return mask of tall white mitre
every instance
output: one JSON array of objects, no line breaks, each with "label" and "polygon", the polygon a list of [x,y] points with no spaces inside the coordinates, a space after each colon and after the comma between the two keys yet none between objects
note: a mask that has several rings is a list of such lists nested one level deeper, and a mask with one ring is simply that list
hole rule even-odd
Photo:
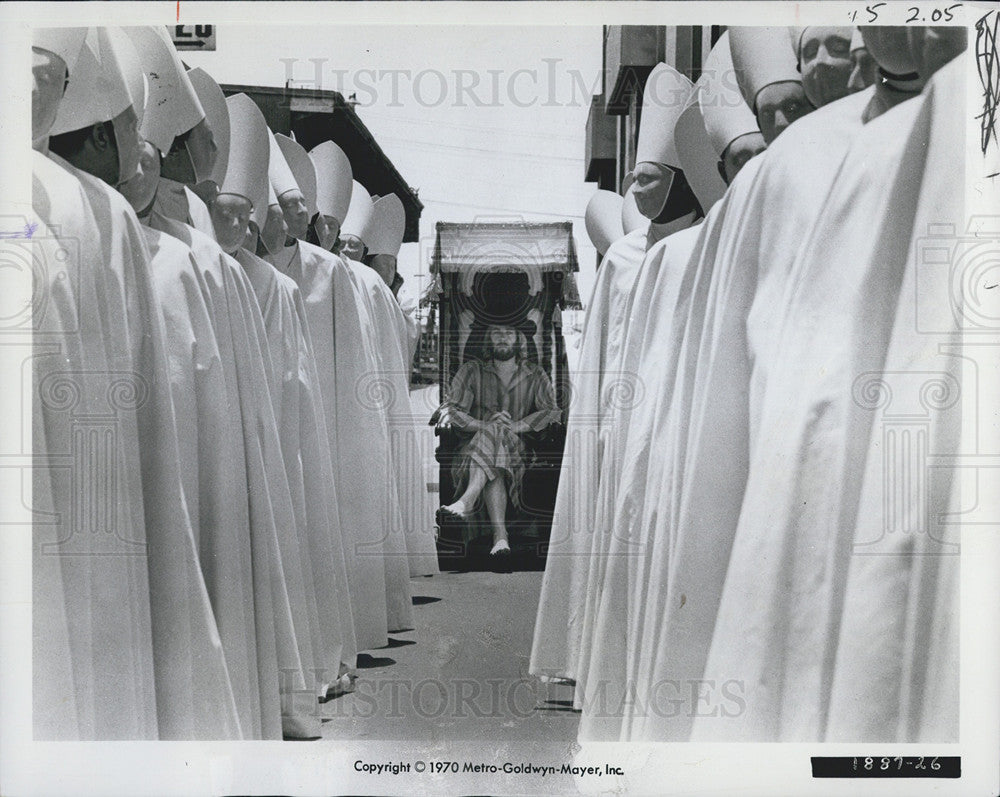
[{"label": "tall white mitre", "polygon": [[719,159],[709,137],[699,102],[695,98],[680,116],[675,127],[675,144],[679,155],[681,167],[705,214],[725,193],[727,186],[716,167]]},{"label": "tall white mitre", "polygon": [[247,94],[240,93],[227,98],[230,123],[230,140],[228,166],[224,182],[220,187],[220,194],[232,194],[241,196],[253,203],[252,220],[261,230],[266,220],[269,187],[267,168],[260,169],[260,164],[269,164],[270,145],[266,123],[260,110]]},{"label": "tall white mitre", "polygon": [[392,193],[378,199],[372,206],[372,218],[370,240],[366,241],[368,245],[368,254],[373,255],[377,254],[398,256],[404,235],[406,222],[403,203],[396,194]]},{"label": "tall white mitre", "polygon": [[856,50],[867,49],[866,45],[862,36],[860,28],[855,27],[852,33],[849,49],[851,53],[855,52]]},{"label": "tall white mitre", "polygon": [[367,246],[373,231],[373,203],[367,190],[358,181],[352,181],[352,191],[349,209],[341,226],[341,237],[348,235],[356,236]]},{"label": "tall white mitre", "polygon": [[310,219],[317,213],[317,175],[311,159],[305,149],[292,138],[276,132],[274,138],[288,167],[291,171],[294,180],[305,199],[306,204]]},{"label": "tall white mitre", "polygon": [[623,183],[623,201],[621,209],[621,221],[625,234],[648,227],[649,221],[639,210],[634,197],[634,179],[630,173]]},{"label": "tall white mitre", "polygon": [[269,181],[267,185],[267,191],[266,202],[268,207],[273,206],[278,206],[279,204],[277,195],[274,188],[274,185]]},{"label": "tall white mitre", "polygon": [[343,226],[351,206],[354,182],[352,168],[349,160],[341,148],[332,141],[325,141],[308,152],[316,171],[317,195],[318,212],[336,219]]},{"label": "tall white mitre", "polygon": [[664,63],[658,63],[647,78],[642,97],[640,127],[636,150],[636,163],[651,162],[679,168],[680,159],[675,146],[673,131],[677,120],[689,103],[693,89],[691,81],[675,69]]},{"label": "tall white mitre", "polygon": [[620,195],[612,191],[598,189],[592,196],[588,203],[585,213],[585,224],[588,235],[599,255],[603,257],[611,243],[623,236],[625,232],[622,221],[622,209],[624,200]]},{"label": "tall white mitre", "polygon": [[81,27],[77,28],[36,28],[32,30],[32,47],[50,52],[60,57],[66,66],[68,74],[73,75],[74,71],[88,32],[87,28]]},{"label": "tall white mitre", "polygon": [[292,190],[299,190],[299,186],[291,169],[286,160],[273,132],[268,128],[269,151],[268,177],[276,202],[285,193]]},{"label": "tall white mitre", "polygon": [[733,27],[729,29],[731,55],[738,85],[748,106],[756,113],[756,98],[759,92],[768,85],[783,82],[801,82],[795,52],[791,44],[788,27]]},{"label": "tall white mitre", "polygon": [[175,137],[189,131],[205,117],[205,113],[189,77],[164,27],[159,26],[133,27],[124,29],[139,55],[149,92],[140,132],[145,140],[150,141],[163,155],[169,152]]},{"label": "tall white mitre", "polygon": [[206,121],[212,132],[217,149],[217,154],[210,178],[218,187],[224,182],[229,159],[230,137],[230,122],[228,106],[223,92],[217,82],[201,68],[193,68],[186,73],[204,111]]},{"label": "tall white mitre", "polygon": [[131,106],[135,110],[137,117],[141,117],[145,103],[145,78],[134,47],[120,28],[88,28],[83,45],[76,60],[74,74],[60,104],[50,135],[54,136],[113,119]]},{"label": "tall white mitre", "polygon": [[729,35],[727,30],[719,39],[707,58],[703,74],[705,80],[699,86],[698,99],[707,133],[717,156],[722,159],[731,142],[745,135],[760,132],[756,118],[741,93],[728,78],[734,71]]}]

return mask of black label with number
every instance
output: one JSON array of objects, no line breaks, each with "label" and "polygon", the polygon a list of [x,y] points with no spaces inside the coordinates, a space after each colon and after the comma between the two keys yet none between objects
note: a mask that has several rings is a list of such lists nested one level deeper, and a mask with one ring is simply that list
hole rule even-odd
[{"label": "black label with number", "polygon": [[811,757],[812,773],[813,778],[848,778],[861,777],[884,778],[961,778],[961,759],[957,756],[937,756],[933,757],[907,756],[856,756],[854,757]]}]

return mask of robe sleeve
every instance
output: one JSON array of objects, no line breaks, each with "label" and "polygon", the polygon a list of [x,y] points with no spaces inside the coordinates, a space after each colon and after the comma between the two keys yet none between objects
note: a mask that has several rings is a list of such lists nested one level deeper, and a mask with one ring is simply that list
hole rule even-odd
[{"label": "robe sleeve", "polygon": [[442,422],[446,421],[458,429],[466,429],[476,419],[470,414],[475,398],[474,381],[476,372],[474,363],[467,363],[456,372],[446,398],[442,405]]},{"label": "robe sleeve", "polygon": [[552,382],[542,370],[538,369],[534,374],[532,404],[535,410],[521,419],[529,431],[539,431],[560,419],[561,414]]}]

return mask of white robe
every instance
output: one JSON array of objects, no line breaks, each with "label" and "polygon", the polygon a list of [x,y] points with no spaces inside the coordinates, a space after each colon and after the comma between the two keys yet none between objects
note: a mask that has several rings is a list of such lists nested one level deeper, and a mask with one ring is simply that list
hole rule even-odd
[{"label": "white robe", "polygon": [[[246,668],[257,663],[246,645],[245,633],[253,618],[245,616],[253,605],[249,579],[250,557],[244,514],[237,510],[246,504],[245,485],[232,479],[233,463],[242,460],[242,438],[231,435],[230,398],[211,317],[193,254],[182,242],[160,231],[143,227],[150,253],[150,273],[164,327],[169,379],[173,398],[182,482],[206,589],[217,623],[228,670],[236,676],[227,680],[224,691],[209,697],[219,703],[215,710],[233,719],[229,738],[253,738],[254,728],[250,697],[244,688]],[[238,634],[224,634],[222,625],[237,627]],[[235,612],[236,619],[224,615]]]},{"label": "white robe", "polygon": [[[642,538],[638,536],[647,500],[656,496],[647,496],[650,475],[659,473],[664,451],[657,446],[654,435],[662,409],[669,404],[693,280],[692,257],[702,239],[701,224],[684,229],[658,242],[648,253],[626,310],[630,323],[618,378],[635,384],[633,401],[614,409],[611,428],[612,440],[605,454],[595,526],[606,541],[591,571],[598,570],[592,584],[593,617],[586,678],[577,694],[578,705],[609,697],[608,686],[618,701],[623,696],[613,687],[623,685],[631,648],[626,641],[638,608],[631,604],[630,595],[644,573]],[[607,721],[614,730],[620,720],[617,710],[606,701],[603,709],[587,711],[586,733],[599,739],[617,732],[597,729]],[[597,684],[596,691],[587,684]]]},{"label": "white robe", "polygon": [[[668,509],[660,502],[662,514],[647,540],[652,543],[640,560],[645,568],[634,578],[626,682],[634,689],[635,701],[627,710],[620,738],[656,741],[686,741],[695,711],[689,686],[701,677],[741,504],[753,434],[755,386],[765,380],[778,303],[802,233],[822,211],[822,201],[874,90],[869,89],[817,110],[786,130],[763,155],[742,170],[728,195],[720,238],[705,288],[705,304],[696,308],[684,337],[682,363],[672,395]],[[684,711],[656,705],[658,686],[669,678],[683,685],[677,697],[685,701]]]},{"label": "white robe", "polygon": [[337,451],[333,463],[352,615],[357,651],[386,646],[388,631],[412,626],[412,610],[405,556],[395,552],[396,539],[391,530],[400,524],[391,524],[387,462],[388,436],[377,412],[360,402],[358,391],[378,368],[371,340],[372,329],[366,306],[360,303],[350,270],[340,258],[313,245],[299,241],[286,269],[301,288],[315,355],[331,453]]},{"label": "white robe", "polygon": [[269,495],[265,451],[276,448],[277,432],[265,367],[266,340],[262,316],[250,283],[239,263],[221,251],[216,242],[181,221],[164,217],[154,210],[149,219],[149,225],[178,239],[190,249],[213,324],[226,382],[229,429],[224,433],[238,449],[226,464],[227,478],[239,489],[239,500],[229,504],[226,511],[244,535],[243,543],[249,554],[250,570],[243,574],[242,584],[235,584],[232,573],[217,570],[218,579],[206,576],[228,661],[246,656],[245,668],[231,663],[230,673],[246,737],[258,739],[280,739],[282,734],[276,638],[291,638],[292,630],[278,630],[292,622],[277,536],[278,529]]},{"label": "white robe", "polygon": [[377,340],[376,349],[381,362],[382,384],[390,441],[391,458],[396,475],[397,493],[411,578],[439,573],[435,539],[433,506],[429,503],[417,421],[410,400],[409,382],[412,359],[416,339],[410,336],[411,324],[382,278],[372,269],[356,261],[346,260],[347,265],[352,269],[361,298],[367,298]]},{"label": "white robe", "polygon": [[[866,439],[867,445],[844,471],[862,475],[858,504],[843,506],[844,523],[854,520],[853,555],[848,566],[824,741],[958,742],[959,735],[959,523],[972,525],[980,519],[961,498],[963,482],[974,484],[980,497],[986,495],[986,480],[975,467],[963,467],[963,457],[995,453],[998,445],[985,433],[996,408],[978,380],[995,367],[998,335],[977,323],[980,318],[998,318],[998,299],[989,292],[955,295],[953,280],[969,249],[964,176],[957,154],[963,152],[968,133],[959,100],[965,95],[966,60],[960,56],[933,76],[907,141],[901,162],[921,175],[919,193],[914,196],[912,175],[892,185],[892,217],[881,220],[879,234],[900,245],[897,213],[913,214],[909,238],[901,268],[885,275],[876,260],[873,301],[866,309],[882,322],[876,326],[869,315],[856,318],[855,337],[877,328],[886,345],[876,380],[851,407],[846,437]],[[870,374],[871,362],[855,361],[852,372]],[[935,257],[944,245],[950,253],[946,259]]]},{"label": "white robe", "polygon": [[[123,197],[100,180],[52,157],[78,180],[100,232],[100,259],[88,267],[100,275],[101,286],[95,294],[107,351],[111,368],[94,382],[104,381],[105,399],[117,427],[107,432],[119,445],[109,455],[121,454],[123,489],[142,506],[146,537],[136,536],[147,566],[157,735],[161,739],[229,738],[239,729],[218,703],[228,679],[223,651],[203,577],[182,489],[176,423],[170,390],[164,329],[150,275],[150,254],[136,216]],[[102,690],[120,690],[116,665],[94,671],[93,656],[111,656],[119,648],[97,630],[114,620],[103,615],[104,590],[124,588],[93,572],[93,562],[82,575],[90,592],[76,609],[92,615],[73,636],[91,640],[79,651],[84,680],[78,698],[78,722],[86,722],[79,708],[95,716],[87,701],[104,698],[93,693],[99,680]],[[82,728],[81,738],[121,738],[119,727],[130,727],[134,720],[121,716],[120,702],[108,695],[109,704],[98,709],[99,714],[110,713],[109,722]],[[60,441],[46,431],[46,444],[59,447]],[[140,524],[134,514],[132,524],[120,529],[127,534]],[[103,463],[98,472],[106,475],[116,469]],[[88,539],[88,531],[74,536],[82,542]],[[92,373],[82,377],[88,391]],[[140,496],[136,491],[135,472],[139,473]],[[134,594],[141,605],[148,599]]]},{"label": "white robe", "polygon": [[625,308],[647,248],[647,230],[635,230],[611,244],[602,261],[586,311],[576,371],[571,377],[571,398],[564,451],[528,672],[538,676],[576,679],[580,676],[579,663],[592,565],[597,565],[592,553],[598,543],[594,527],[603,454],[607,441],[608,403],[627,400],[632,385],[607,384],[607,375],[614,373],[625,333]]},{"label": "white robe", "polygon": [[412,364],[418,347],[421,333],[418,316],[419,303],[418,299],[410,289],[409,283],[404,283],[397,292],[395,300],[402,314],[404,325],[402,332],[408,368],[412,368]]},{"label": "white robe", "polygon": [[[34,236],[35,294],[46,301],[34,308],[32,422],[34,455],[48,459],[32,468],[33,502],[37,516],[33,528],[33,730],[36,740],[151,739],[158,738],[149,582],[144,552],[146,540],[135,408],[108,406],[106,373],[131,373],[124,297],[110,286],[97,222],[78,179],[42,154],[32,153],[34,210],[43,226]],[[105,416],[114,410],[114,434],[120,461],[108,458],[101,470],[114,463],[119,479],[114,495],[94,497],[108,503],[102,525],[115,525],[111,536],[74,510],[80,494],[68,463],[87,451],[75,452],[74,439],[86,432],[85,416]],[[132,551],[132,555],[95,556],[102,546]],[[88,469],[75,474],[84,486],[98,481]],[[71,545],[77,556],[61,555]],[[57,257],[61,251],[68,253],[63,265]]]},{"label": "white robe", "polygon": [[[829,694],[829,659],[833,650],[843,582],[841,573],[851,552],[843,537],[852,531],[840,522],[840,507],[857,502],[849,487],[839,491],[839,476],[852,460],[848,453],[855,440],[845,440],[845,422],[853,391],[852,349],[866,350],[866,357],[878,359],[877,324],[860,333],[851,325],[874,295],[862,288],[873,268],[886,276],[905,253],[909,232],[906,209],[893,199],[889,188],[900,168],[905,133],[910,129],[921,100],[910,100],[859,129],[812,227],[787,273],[780,314],[780,332],[772,337],[773,350],[762,352],[768,363],[767,378],[756,392],[756,429],[748,433],[750,467],[704,675],[738,681],[747,707],[736,717],[696,718],[693,734],[697,739],[765,741],[821,741]],[[896,239],[866,232],[887,212],[908,229]]]},{"label": "white robe", "polygon": [[161,177],[158,183],[157,193],[154,202],[153,211],[158,214],[192,226],[200,232],[215,240],[214,227],[209,210],[203,201],[187,186],[176,181]]},{"label": "white robe", "polygon": [[[412,599],[408,577],[411,571],[411,557],[405,537],[406,527],[400,503],[398,473],[393,463],[391,404],[383,391],[385,366],[381,349],[384,335],[388,340],[393,332],[380,327],[379,315],[366,280],[378,275],[359,262],[341,257],[354,292],[354,303],[360,314],[370,360],[369,370],[354,381],[354,394],[348,404],[351,413],[360,410],[376,443],[369,456],[377,456],[384,484],[385,518],[382,546],[384,562],[389,631],[413,628]],[[338,300],[347,301],[347,293],[338,293]],[[419,475],[412,472],[408,476],[409,483]],[[414,552],[423,553],[418,546]],[[418,564],[418,571],[425,568]],[[413,556],[414,563],[420,562]],[[338,302],[338,310],[343,306]]]},{"label": "white robe", "polygon": [[[323,496],[310,503],[307,498],[303,471],[307,468],[313,473],[323,473],[322,462],[308,460],[309,445],[322,433],[314,420],[323,403],[315,394],[316,370],[308,330],[302,323],[305,313],[296,283],[275,269],[270,263],[241,248],[234,255],[246,272],[261,309],[269,352],[265,359],[280,448],[278,461],[284,472],[274,472],[273,477],[279,488],[271,493],[272,503],[288,500],[287,508],[279,508],[283,524],[278,527],[283,569],[289,593],[300,671],[288,670],[295,680],[294,685],[286,681],[284,692],[304,687],[306,691],[321,692],[338,676],[341,649],[340,630],[320,621],[312,562],[313,557],[333,563],[329,549],[331,534],[325,513],[328,505]],[[332,591],[322,587],[320,593],[328,597]],[[301,707],[304,713],[311,710],[303,700]],[[283,652],[279,641],[279,662]]]},{"label": "white robe", "polygon": [[[629,537],[609,527],[602,555],[593,557],[595,569],[600,570],[589,591],[590,613],[595,617],[588,625],[600,627],[601,631],[590,631],[584,640],[596,647],[581,658],[581,669],[585,679],[573,698],[582,710],[580,740],[618,739],[628,697],[635,685],[625,680],[628,655],[626,623],[631,622],[630,608],[636,605],[631,593],[645,586],[637,568],[652,557],[652,536],[658,524],[666,525],[670,515],[671,469],[679,436],[673,418],[673,394],[691,375],[671,372],[684,364],[683,347],[691,344],[688,328],[699,329],[727,209],[744,202],[760,159],[748,163],[724,198],[714,206],[697,232],[689,264],[679,269],[685,276],[678,292],[665,351],[671,353],[663,363],[663,388],[651,398],[643,397],[643,402],[653,401],[650,440],[650,451],[659,451],[661,456],[651,457],[647,466],[645,494],[649,497],[641,501],[641,516],[628,518]],[[628,489],[622,496],[622,508],[631,506]]]},{"label": "white robe", "polygon": [[[341,661],[353,667],[357,652],[345,556],[345,542],[341,527],[339,501],[334,472],[334,458],[328,426],[317,352],[308,319],[307,300],[298,286],[305,283],[296,258],[296,267],[283,274],[272,268],[279,278],[275,284],[282,286],[291,298],[290,307],[294,312],[299,348],[294,360],[286,350],[284,398],[279,413],[283,451],[303,548],[303,569],[310,594],[310,603],[315,603],[317,630],[313,632],[315,649],[325,669],[321,684],[335,681]],[[283,306],[271,302],[271,308]],[[295,374],[290,369],[296,361]]]},{"label": "white robe", "polygon": [[[602,502],[607,488],[613,496],[620,466],[613,421],[643,400],[631,366],[621,367],[628,358],[628,332],[635,286],[646,267],[647,255],[659,240],[691,225],[695,212],[688,216],[631,233],[611,245],[602,263],[585,324],[585,330],[577,382],[572,385],[571,428],[566,438],[574,444],[568,462],[564,454],[555,518],[559,518],[561,508],[566,512],[555,536],[559,545],[550,544],[533,646],[532,673],[543,676],[567,677],[577,680],[577,698],[585,692],[582,683],[588,671],[597,609],[610,537],[602,520]],[[583,458],[596,447],[596,461]]]},{"label": "white robe", "polygon": [[[616,738],[621,711],[627,613],[626,587],[637,550],[614,524],[619,493],[637,489],[638,485],[627,480],[624,471],[629,470],[629,479],[646,470],[645,453],[629,427],[633,417],[641,426],[660,403],[662,391],[657,384],[671,373],[671,362],[677,348],[659,339],[677,323],[677,301],[692,249],[701,238],[700,228],[692,228],[694,214],[664,225],[650,225],[649,241],[667,235],[650,247],[629,291],[622,313],[627,325],[614,362],[607,363],[608,399],[601,427],[607,437],[602,455],[592,527],[595,539],[589,559],[581,635],[575,706],[583,710],[580,738]],[[613,732],[602,726],[609,722]]]}]

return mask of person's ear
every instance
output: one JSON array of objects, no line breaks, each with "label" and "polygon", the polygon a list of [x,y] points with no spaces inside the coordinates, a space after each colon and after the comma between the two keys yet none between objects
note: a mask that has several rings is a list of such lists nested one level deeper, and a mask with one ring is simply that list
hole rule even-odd
[{"label": "person's ear", "polygon": [[98,151],[103,151],[111,148],[111,140],[107,130],[106,123],[101,122],[94,124],[91,130],[90,139],[94,148]]},{"label": "person's ear", "polygon": [[725,164],[723,160],[719,160],[717,163],[717,168],[720,175],[724,183],[729,184],[729,180],[726,171]]}]

